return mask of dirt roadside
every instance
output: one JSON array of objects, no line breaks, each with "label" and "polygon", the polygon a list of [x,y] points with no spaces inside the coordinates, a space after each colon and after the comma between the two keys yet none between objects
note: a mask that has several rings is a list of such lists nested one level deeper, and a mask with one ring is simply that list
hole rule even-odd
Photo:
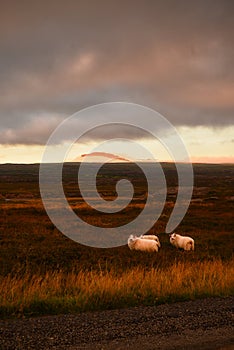
[{"label": "dirt roadside", "polygon": [[14,320],[0,320],[0,348],[4,350],[42,349],[66,349],[70,350],[81,349],[119,350],[126,349],[133,350],[147,349],[172,350],[187,349],[196,350],[201,349],[208,350],[212,349],[227,350],[234,349],[234,296],[225,298],[213,298],[148,307],[138,307],[97,312],[90,312],[72,315],[47,316],[34,318]]}]

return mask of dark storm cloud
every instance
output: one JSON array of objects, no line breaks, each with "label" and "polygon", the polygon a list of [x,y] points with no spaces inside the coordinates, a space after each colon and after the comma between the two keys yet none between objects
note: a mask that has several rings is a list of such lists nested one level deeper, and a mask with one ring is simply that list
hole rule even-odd
[{"label": "dark storm cloud", "polygon": [[1,120],[0,133],[1,143],[44,143],[54,126],[67,116],[84,107],[98,103],[120,100],[139,103],[153,108],[164,114],[174,125],[229,125],[233,123],[234,101],[234,72],[233,68],[234,54],[234,26],[233,21],[234,1],[228,1],[145,1],[77,1],[9,1],[1,4],[0,25],[0,116]]}]

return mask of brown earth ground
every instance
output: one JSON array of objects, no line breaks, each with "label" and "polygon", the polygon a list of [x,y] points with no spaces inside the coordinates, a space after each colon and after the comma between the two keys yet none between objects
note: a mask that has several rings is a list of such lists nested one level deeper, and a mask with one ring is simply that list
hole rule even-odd
[{"label": "brown earth ground", "polygon": [[91,312],[71,315],[48,316],[26,319],[0,321],[0,339],[1,349],[18,349],[44,349],[67,349],[71,350],[80,349],[120,350],[125,349],[134,350],[147,349],[176,349],[207,350],[211,349],[228,350],[234,349],[234,329],[233,325],[234,297],[220,298],[216,297],[199,300],[175,303],[149,307],[137,307],[118,310],[110,310],[98,312]]}]

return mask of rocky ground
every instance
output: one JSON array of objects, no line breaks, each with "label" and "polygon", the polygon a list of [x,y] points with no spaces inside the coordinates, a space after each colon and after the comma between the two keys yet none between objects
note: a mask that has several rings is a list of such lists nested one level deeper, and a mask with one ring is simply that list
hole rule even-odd
[{"label": "rocky ground", "polygon": [[234,305],[234,297],[214,298],[148,307],[139,307],[97,312],[91,312],[73,315],[48,316],[26,319],[0,320],[0,349],[36,349],[40,350],[55,349],[66,349],[70,350],[81,349],[119,350],[126,349],[132,350],[149,349],[174,349],[207,350],[211,349],[228,350],[234,349],[234,329],[233,325]]}]

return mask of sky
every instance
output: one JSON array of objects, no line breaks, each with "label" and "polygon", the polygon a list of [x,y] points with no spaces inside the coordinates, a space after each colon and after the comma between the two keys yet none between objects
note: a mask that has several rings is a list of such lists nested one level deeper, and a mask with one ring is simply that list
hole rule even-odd
[{"label": "sky", "polygon": [[[174,125],[183,139],[192,161],[197,162],[234,162],[234,23],[233,19],[234,5],[233,0],[202,0],[194,1],[182,0],[114,1],[110,0],[90,1],[69,0],[65,1],[25,1],[10,0],[1,3],[0,22],[0,163],[31,163],[40,162],[49,136],[60,123],[73,114],[82,109],[99,103],[121,101],[135,103],[149,107],[159,112]],[[68,160],[75,159],[83,154],[98,152],[97,145],[106,141],[107,137],[114,138],[122,135],[121,126],[108,131],[91,132],[90,136],[75,144]],[[136,132],[129,131],[123,134],[128,135],[133,141],[150,148],[155,158],[162,160],[170,160],[162,148],[148,136],[140,135]],[[125,141],[115,142],[113,147],[101,147],[101,151],[116,154],[125,158],[138,158],[132,146],[129,153]],[[158,127],[152,124],[152,129]]]}]

